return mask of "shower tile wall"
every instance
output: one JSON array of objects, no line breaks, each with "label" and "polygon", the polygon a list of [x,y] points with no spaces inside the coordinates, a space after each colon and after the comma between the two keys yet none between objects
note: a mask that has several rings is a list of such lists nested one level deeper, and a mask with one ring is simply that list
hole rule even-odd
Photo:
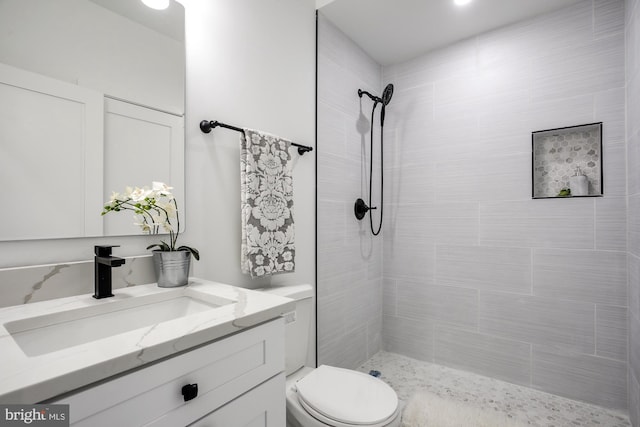
[{"label": "shower tile wall", "polygon": [[[611,408],[627,409],[629,393],[637,403],[640,372],[638,285],[640,274],[640,184],[630,194],[630,251],[626,250],[625,66],[624,0],[586,0],[566,9],[480,35],[407,62],[384,67],[382,83],[395,83],[395,95],[387,110],[385,150],[385,205],[382,342],[385,350],[482,374]],[[531,131],[603,121],[604,198],[531,200]],[[639,120],[630,120],[635,132],[629,140],[633,161],[629,168],[640,183],[637,164],[640,154]],[[632,270],[632,309],[628,311],[627,263]],[[631,329],[631,386],[628,393],[628,323]],[[626,35],[640,45],[638,25],[630,27]],[[634,54],[634,77],[638,76],[640,60]],[[628,19],[638,22],[638,6]],[[631,77],[630,88],[640,79]],[[636,89],[632,101],[639,103]]]},{"label": "shower tile wall", "polygon": [[627,0],[625,4],[626,8],[626,38],[627,58],[626,65],[627,105],[627,127],[626,131],[628,151],[628,227],[629,303],[629,373],[628,377],[629,385],[629,397],[630,419],[635,427],[640,427],[640,170],[638,166],[640,162],[640,6],[639,0]]},{"label": "shower tile wall", "polygon": [[382,236],[372,238],[368,221],[357,221],[353,212],[354,202],[359,196],[368,201],[368,163],[369,149],[368,134],[371,103],[364,97],[361,102],[357,95],[358,88],[379,94],[381,85],[381,67],[371,59],[357,46],[320,14],[318,26],[318,125],[317,212],[318,234],[317,238],[318,274],[317,282],[318,296],[318,363],[348,368],[357,367],[381,349],[382,307]]}]

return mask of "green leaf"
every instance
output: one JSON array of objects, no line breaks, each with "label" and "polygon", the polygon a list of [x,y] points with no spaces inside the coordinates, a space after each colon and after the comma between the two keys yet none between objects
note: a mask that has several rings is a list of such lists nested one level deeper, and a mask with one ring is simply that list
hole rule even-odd
[{"label": "green leaf", "polygon": [[186,246],[181,246],[176,250],[183,251],[187,251],[191,253],[196,260],[199,260],[200,258],[199,252],[197,249]]},{"label": "green leaf", "polygon": [[171,251],[170,247],[165,242],[162,242],[154,244],[148,246],[146,249],[148,250],[152,248],[159,248],[156,250],[165,251]]}]

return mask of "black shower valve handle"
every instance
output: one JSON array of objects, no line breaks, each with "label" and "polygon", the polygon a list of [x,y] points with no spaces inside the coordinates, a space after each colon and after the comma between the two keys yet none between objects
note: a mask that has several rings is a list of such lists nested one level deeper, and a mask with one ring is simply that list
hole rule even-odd
[{"label": "black shower valve handle", "polygon": [[362,198],[358,198],[355,203],[354,206],[354,212],[357,219],[359,220],[363,219],[366,214],[369,210],[374,210],[378,208],[376,207],[368,207]]}]

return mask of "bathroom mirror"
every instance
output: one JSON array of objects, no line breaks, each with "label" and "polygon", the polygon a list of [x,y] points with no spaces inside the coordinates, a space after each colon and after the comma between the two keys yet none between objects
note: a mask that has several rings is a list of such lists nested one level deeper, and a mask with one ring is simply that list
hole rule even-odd
[{"label": "bathroom mirror", "polygon": [[602,122],[538,131],[532,133],[532,197],[536,199],[541,198],[572,197],[598,197],[603,195],[602,142]]},{"label": "bathroom mirror", "polygon": [[125,187],[151,185],[152,180],[171,184],[181,209],[184,203],[184,124],[185,74],[184,7],[172,0],[166,10],[151,10],[139,0],[0,0],[0,185],[4,203],[0,232],[0,241],[140,234],[130,214],[100,216],[102,206],[113,191],[123,191]]}]

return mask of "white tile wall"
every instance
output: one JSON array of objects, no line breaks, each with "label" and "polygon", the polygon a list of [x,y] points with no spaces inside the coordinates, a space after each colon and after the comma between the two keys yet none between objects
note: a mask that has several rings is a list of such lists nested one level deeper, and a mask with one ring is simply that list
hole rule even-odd
[{"label": "white tile wall", "polygon": [[412,319],[401,316],[384,316],[382,328],[383,344],[385,350],[398,353],[421,360],[434,361],[434,342],[435,334],[433,322],[426,323],[422,320]]},{"label": "white tile wall", "polygon": [[591,40],[586,40],[584,44],[580,44],[569,46],[563,49],[553,49],[549,55],[540,56],[533,62],[531,92],[533,101],[572,97],[588,93],[594,93],[624,86],[624,34],[620,32],[606,38]]},{"label": "white tile wall", "polygon": [[[628,314],[629,326],[628,345],[629,373],[628,377],[629,387],[629,399],[630,417],[634,427],[640,426],[640,319],[640,258],[633,254],[628,253],[629,273],[629,310]],[[629,210],[630,215],[640,213]]]},{"label": "white tile wall", "polygon": [[[640,281],[640,223],[630,214],[640,210],[640,173],[630,173],[640,159],[640,120],[625,121],[625,113],[635,117],[640,110],[638,96],[624,103],[639,83],[640,64],[635,46],[640,46],[640,29],[630,23],[639,22],[636,0],[626,0],[585,0],[569,8],[483,34],[380,71],[349,39],[320,17],[320,67],[318,181],[320,232],[318,254],[320,309],[334,310],[319,319],[320,361],[344,366],[380,348],[623,410],[637,400],[640,352],[627,337],[639,329],[640,307],[637,285]],[[604,198],[531,200],[531,131],[603,121]],[[352,198],[366,187],[364,162],[368,157],[369,106],[352,95],[358,86],[378,92],[389,81],[396,87],[385,125],[385,213],[383,250],[378,250],[381,240],[369,239],[367,227],[352,221]],[[626,151],[630,172],[627,194]],[[627,269],[633,286],[627,288]],[[627,78],[625,83],[625,37]],[[375,296],[361,296],[368,290]]]},{"label": "white tile wall", "polygon": [[521,247],[537,247],[587,249],[593,249],[595,244],[594,209],[595,204],[594,199],[544,199],[523,201],[503,202],[486,201],[480,204],[480,241],[482,245]]},{"label": "white tile wall", "polygon": [[[624,362],[581,354],[562,353],[550,351],[534,346],[533,351],[533,361],[532,384],[534,388],[575,399],[591,402],[605,407],[626,410],[627,406],[627,366]],[[571,381],[566,380],[571,377]]]},{"label": "white tile wall", "polygon": [[[607,195],[611,197],[616,196],[624,197],[626,194],[626,169],[619,166],[625,164],[625,155],[626,143],[611,143],[604,149],[603,160],[603,174],[604,190]],[[625,210],[621,210],[621,219],[626,221]]]},{"label": "white tile wall", "polygon": [[477,326],[478,298],[478,290],[459,287],[428,285],[419,281],[399,280],[397,284],[397,311],[399,316],[422,321],[426,323],[435,321],[448,323],[473,329]]},{"label": "white tile wall", "polygon": [[627,307],[627,255],[623,252],[580,250],[550,249],[535,249],[533,253],[533,294],[550,298],[590,302],[598,304],[616,305],[623,307]]},{"label": "white tile wall", "polygon": [[595,304],[582,302],[501,292],[481,292],[478,305],[478,330],[482,333],[534,344],[562,352],[571,352],[589,354],[595,354]]},{"label": "white tile wall", "polygon": [[623,32],[624,28],[624,2],[602,2],[594,2],[595,13],[594,14],[594,37],[607,37],[608,35]]},{"label": "white tile wall", "polygon": [[[484,34],[383,70],[383,80],[397,86],[386,116],[394,144],[386,147],[388,225],[384,235],[383,344],[385,349],[611,407],[626,408],[627,404],[627,383],[627,304],[627,231],[625,111],[625,34],[623,0],[585,0],[571,7]],[[531,131],[590,123],[603,121],[604,198],[531,200]],[[629,219],[629,231],[639,242],[629,250],[640,257],[640,222]],[[628,204],[640,212],[640,196]],[[640,192],[640,175],[633,181]],[[640,161],[640,147],[634,157]]]},{"label": "white tile wall", "polygon": [[[409,233],[403,234],[396,233],[392,242],[385,242],[384,247],[384,277],[397,279],[402,278],[419,278],[423,283],[431,285],[435,284],[435,245],[422,236]],[[389,223],[385,223],[385,233],[393,233],[394,229],[393,225]],[[391,295],[395,298],[395,294]]]},{"label": "white tile wall", "polygon": [[627,307],[609,306],[598,304],[596,307],[596,355],[626,362],[628,349],[627,343],[629,332],[627,326],[627,320],[628,312]]},{"label": "white tile wall", "polygon": [[436,282],[443,285],[452,286],[457,286],[489,291],[499,291],[526,294],[530,294],[532,289],[531,254],[531,248],[510,248],[479,246],[459,246],[437,245],[436,250]]},{"label": "white tile wall", "polygon": [[640,256],[640,217],[634,214],[640,212],[640,192],[635,194],[630,194],[628,198],[628,220],[627,224],[628,230],[628,251],[635,256]]},{"label": "white tile wall", "polygon": [[[379,94],[381,87],[381,68],[347,37],[320,14],[318,25],[318,132],[317,149],[318,214],[317,284],[318,294],[318,363],[350,368],[355,368],[381,349],[383,297],[382,272],[382,236],[372,237],[368,221],[356,221],[352,205],[359,196],[368,201],[368,181],[369,137],[371,104],[367,98],[360,99],[357,95],[358,88]],[[374,202],[379,199],[379,190],[374,189]]]},{"label": "white tile wall", "polygon": [[437,324],[436,329],[434,362],[456,368],[460,368],[495,378],[509,381],[513,383],[529,385],[531,380],[531,344],[453,328]]},{"label": "white tile wall", "polygon": [[[368,353],[368,345],[367,341],[370,335],[367,329],[367,325],[363,325],[353,330],[345,332],[344,334],[330,337],[326,336],[319,337],[318,344],[318,352],[319,364],[323,364],[346,367],[356,366],[363,360],[367,360],[369,356]],[[376,350],[371,354],[375,354],[378,350]]]},{"label": "white tile wall", "polygon": [[628,376],[628,386],[630,418],[634,427],[640,426],[640,224],[638,218],[640,218],[640,171],[638,167],[640,160],[640,94],[638,90],[640,82],[640,8],[638,0],[625,0],[626,75],[627,119],[626,123],[628,186],[628,202],[627,206],[628,226],[628,278],[629,282],[628,315],[629,345],[628,356],[629,363]]}]

